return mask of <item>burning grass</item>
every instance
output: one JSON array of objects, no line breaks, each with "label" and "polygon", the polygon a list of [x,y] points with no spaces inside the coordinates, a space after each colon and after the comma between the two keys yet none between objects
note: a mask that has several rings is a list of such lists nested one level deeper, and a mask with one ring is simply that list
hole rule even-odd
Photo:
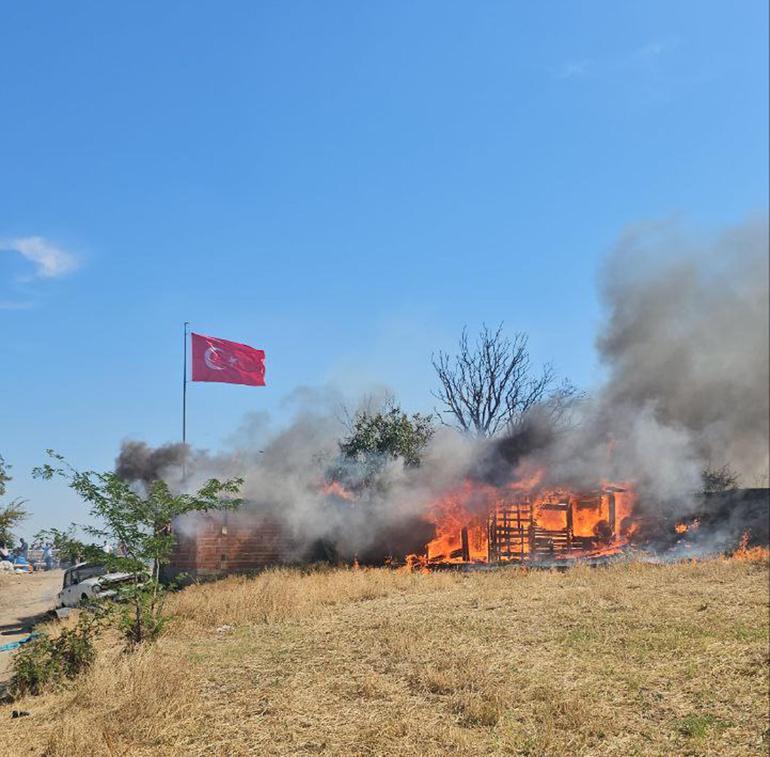
[{"label": "burning grass", "polygon": [[[632,563],[600,569],[576,568],[564,573],[511,569],[472,574],[409,574],[386,570],[270,571],[254,579],[236,578],[189,588],[172,599],[174,622],[160,643],[127,657],[106,639],[97,665],[71,688],[0,708],[0,739],[9,753],[21,755],[122,755],[449,754],[697,754],[748,755],[768,752],[768,553],[741,560],[716,560],[660,566]],[[13,708],[31,711],[31,717],[9,720]]]}]

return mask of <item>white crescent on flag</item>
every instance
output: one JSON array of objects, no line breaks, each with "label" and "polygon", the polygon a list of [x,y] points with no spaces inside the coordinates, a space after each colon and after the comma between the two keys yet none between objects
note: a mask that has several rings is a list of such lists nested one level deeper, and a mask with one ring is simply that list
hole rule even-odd
[{"label": "white crescent on flag", "polygon": [[211,346],[204,352],[204,360],[207,367],[213,370],[219,370],[217,371],[225,370],[223,366],[217,364],[215,361],[217,353],[223,352],[224,351]]}]

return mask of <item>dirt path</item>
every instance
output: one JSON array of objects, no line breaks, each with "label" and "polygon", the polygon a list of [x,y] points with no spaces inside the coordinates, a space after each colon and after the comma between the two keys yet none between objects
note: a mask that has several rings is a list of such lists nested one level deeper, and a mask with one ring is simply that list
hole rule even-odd
[{"label": "dirt path", "polygon": [[[0,645],[19,640],[27,635],[31,627],[44,614],[55,607],[57,593],[61,590],[63,570],[44,571],[38,572],[28,575],[0,575]],[[0,652],[0,683],[8,677],[13,652]]]}]

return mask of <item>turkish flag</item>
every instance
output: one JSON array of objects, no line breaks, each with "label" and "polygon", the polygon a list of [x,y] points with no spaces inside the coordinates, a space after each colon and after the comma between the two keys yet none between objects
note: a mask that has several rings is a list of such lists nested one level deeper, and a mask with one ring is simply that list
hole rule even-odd
[{"label": "turkish flag", "polygon": [[265,354],[263,350],[255,349],[246,345],[217,338],[192,333],[192,381],[219,382],[260,386],[265,386]]}]

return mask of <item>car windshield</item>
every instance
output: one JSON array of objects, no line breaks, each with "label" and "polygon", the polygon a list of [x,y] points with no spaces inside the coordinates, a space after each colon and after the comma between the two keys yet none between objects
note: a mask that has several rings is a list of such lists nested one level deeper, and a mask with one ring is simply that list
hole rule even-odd
[{"label": "car windshield", "polygon": [[102,565],[81,565],[66,572],[64,578],[64,588],[77,584],[89,578],[96,576],[104,575],[107,571],[106,567]]}]

